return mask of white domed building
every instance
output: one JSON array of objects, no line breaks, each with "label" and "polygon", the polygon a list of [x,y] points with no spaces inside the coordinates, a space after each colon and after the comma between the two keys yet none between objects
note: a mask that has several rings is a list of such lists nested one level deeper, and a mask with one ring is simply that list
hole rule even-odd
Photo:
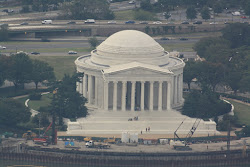
[{"label": "white domed building", "polygon": [[[87,118],[81,118],[74,122],[68,122],[68,134],[119,134],[124,131],[139,132],[147,127],[151,127],[153,133],[165,134],[168,133],[172,134],[183,120],[186,119],[186,125],[182,131],[186,134],[192,126],[195,120],[182,115],[174,109],[181,107],[184,101],[182,96],[183,82],[183,70],[185,63],[179,58],[172,56],[152,38],[148,35],[142,32],[134,30],[125,30],[116,33],[110,36],[88,55],[80,56],[75,62],[78,72],[85,74],[80,83],[77,83],[77,89],[82,95],[88,99],[88,108],[92,110]],[[201,133],[216,133],[215,122],[206,122],[202,121],[197,130],[201,129]],[[138,121],[127,121],[137,117]]]}]

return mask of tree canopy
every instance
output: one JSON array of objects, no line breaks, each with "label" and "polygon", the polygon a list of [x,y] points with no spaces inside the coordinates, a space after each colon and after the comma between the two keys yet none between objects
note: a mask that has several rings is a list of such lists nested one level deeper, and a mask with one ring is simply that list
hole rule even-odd
[{"label": "tree canopy", "polygon": [[202,8],[201,13],[202,19],[206,20],[210,19],[210,12],[207,6],[206,6]]},{"label": "tree canopy", "polygon": [[40,83],[46,80],[54,80],[55,78],[54,72],[52,67],[49,66],[48,63],[41,61],[37,60],[33,60],[32,63],[33,63],[33,67],[31,79],[35,84],[36,86],[36,90],[38,87],[38,83]]},{"label": "tree canopy", "polygon": [[71,0],[73,1],[64,5],[66,5],[64,8],[64,14],[68,17],[72,19],[80,20],[85,19],[113,19],[114,17],[114,15],[112,11],[110,11],[108,2],[103,0]]},{"label": "tree canopy", "polygon": [[197,18],[197,12],[194,6],[189,6],[191,7],[188,7],[186,11],[186,15],[187,19],[193,20],[193,19]]},{"label": "tree canopy", "polygon": [[0,124],[3,125],[15,126],[23,122],[23,123],[29,121],[31,114],[27,108],[20,102],[13,99],[8,99],[0,98]]},{"label": "tree canopy", "polygon": [[196,117],[204,119],[210,118],[227,113],[231,110],[231,105],[219,99],[219,97],[216,93],[211,91],[208,89],[206,90],[201,92],[199,91],[194,91],[190,92],[185,100],[182,112],[182,114],[192,117]]}]

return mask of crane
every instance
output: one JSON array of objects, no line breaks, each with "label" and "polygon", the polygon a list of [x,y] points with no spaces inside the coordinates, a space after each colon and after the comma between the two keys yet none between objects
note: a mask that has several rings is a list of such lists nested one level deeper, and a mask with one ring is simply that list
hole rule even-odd
[{"label": "crane", "polygon": [[[187,135],[186,136],[184,140],[183,140],[178,136],[177,132],[178,130],[184,122],[186,118],[185,118],[178,127],[175,131],[174,134],[174,141],[175,143],[173,145],[174,149],[181,150],[188,150],[192,149],[188,146],[187,146],[191,138],[199,125],[199,124],[201,120],[200,118],[196,118],[196,119]],[[181,142],[178,143],[176,142],[176,138]]]}]

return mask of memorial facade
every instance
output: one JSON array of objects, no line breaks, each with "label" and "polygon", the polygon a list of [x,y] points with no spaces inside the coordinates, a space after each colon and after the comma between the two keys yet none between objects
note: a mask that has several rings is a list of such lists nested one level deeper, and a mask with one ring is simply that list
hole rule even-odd
[{"label": "memorial facade", "polygon": [[[180,124],[184,124],[179,129],[180,134],[187,134],[192,127],[196,119],[185,116],[175,109],[182,107],[184,100],[182,95],[183,85],[183,69],[185,64],[182,60],[168,52],[152,38],[146,34],[142,32],[134,30],[124,30],[111,35],[94,50],[89,54],[78,57],[75,61],[77,72],[84,74],[77,86],[77,91],[88,99],[87,107],[89,108],[89,115],[85,118],[78,118],[76,122],[68,122],[67,134],[72,135],[111,134],[120,134],[123,132],[140,133],[150,126],[151,134],[173,134]],[[195,133],[206,135],[217,134],[215,121],[202,121],[201,120]]]}]

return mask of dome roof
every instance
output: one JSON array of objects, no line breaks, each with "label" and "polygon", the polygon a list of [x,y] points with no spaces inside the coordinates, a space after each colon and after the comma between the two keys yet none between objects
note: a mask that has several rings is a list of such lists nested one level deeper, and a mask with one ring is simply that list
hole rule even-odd
[{"label": "dome roof", "polygon": [[92,51],[91,56],[91,62],[102,65],[108,65],[108,66],[116,64],[126,63],[134,61],[145,62],[149,62],[149,64],[159,64],[155,62],[164,63],[159,61],[159,59],[168,58],[168,57],[163,47],[159,44],[152,38],[148,35],[142,32],[134,30],[125,30],[116,33],[112,35],[99,45],[96,50]]}]

